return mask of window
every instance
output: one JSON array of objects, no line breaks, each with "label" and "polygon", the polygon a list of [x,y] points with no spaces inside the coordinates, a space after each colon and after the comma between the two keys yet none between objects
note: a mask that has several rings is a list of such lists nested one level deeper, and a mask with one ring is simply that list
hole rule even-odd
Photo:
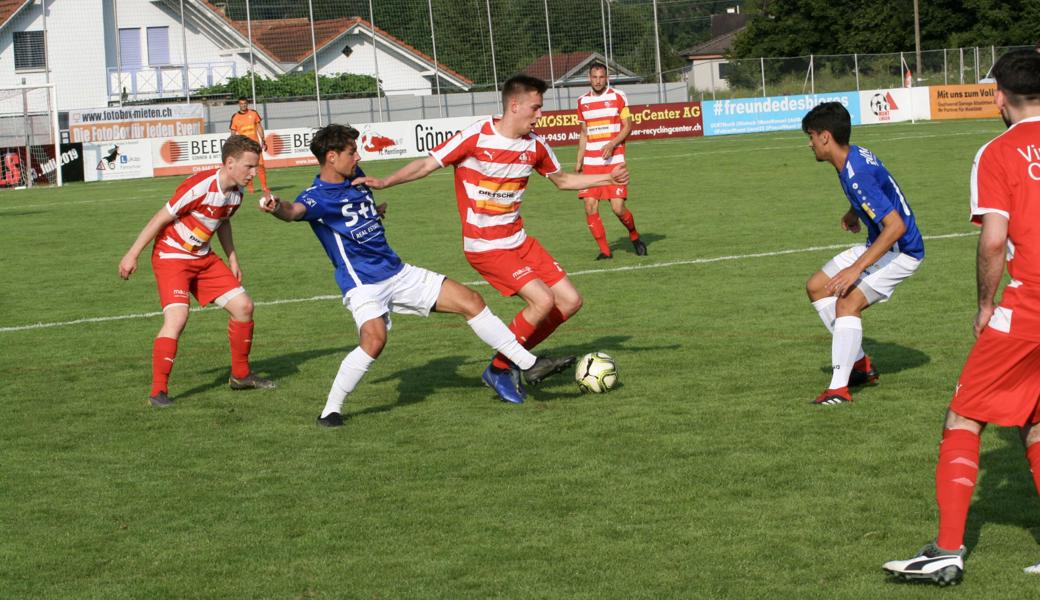
[{"label": "window", "polygon": [[718,65],[718,73],[720,79],[728,80],[731,76],[732,66],[727,62],[720,62]]},{"label": "window", "polygon": [[46,68],[46,60],[44,31],[36,31],[14,32],[13,38],[16,70],[41,69]]},{"label": "window", "polygon": [[147,33],[148,64],[153,66],[170,64],[169,55],[169,27],[148,27]]},{"label": "window", "polygon": [[119,43],[120,65],[123,69],[142,66],[140,28],[127,28],[125,29],[119,29]]}]

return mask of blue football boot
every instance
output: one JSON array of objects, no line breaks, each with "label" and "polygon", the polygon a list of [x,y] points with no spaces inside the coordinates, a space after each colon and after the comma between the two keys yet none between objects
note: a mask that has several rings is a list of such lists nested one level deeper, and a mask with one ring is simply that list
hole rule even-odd
[{"label": "blue football boot", "polygon": [[526,395],[519,385],[519,379],[512,369],[499,369],[490,364],[483,373],[482,380],[488,387],[492,388],[503,401],[518,404],[523,403]]}]

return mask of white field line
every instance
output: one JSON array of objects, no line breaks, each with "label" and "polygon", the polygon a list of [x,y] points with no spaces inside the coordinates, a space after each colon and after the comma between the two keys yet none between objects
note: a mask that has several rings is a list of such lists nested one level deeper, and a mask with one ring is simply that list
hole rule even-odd
[{"label": "white field line", "polygon": [[[845,243],[739,255],[730,255],[706,258],[688,259],[649,264],[644,264],[569,272],[568,276],[579,276],[680,266],[708,264],[720,262],[761,258],[765,258],[818,251],[848,248],[851,244]],[[4,327],[0,327],[0,333],[8,333],[94,323],[156,317],[162,315],[160,311],[100,317],[93,317],[61,322],[40,322],[32,324]],[[341,300],[340,295],[319,295],[306,298],[296,298],[261,301],[254,300],[254,306],[267,306],[318,301]],[[928,236],[924,236],[924,240],[935,240],[975,236],[979,233],[974,231]],[[488,284],[484,280],[463,282],[468,286],[482,286]],[[190,312],[217,310],[216,305],[203,308],[193,307]]]}]

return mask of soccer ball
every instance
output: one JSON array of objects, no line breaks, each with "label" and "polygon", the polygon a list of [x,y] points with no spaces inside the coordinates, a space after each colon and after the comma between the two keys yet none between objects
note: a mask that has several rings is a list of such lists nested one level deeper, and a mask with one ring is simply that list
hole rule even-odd
[{"label": "soccer ball", "polygon": [[614,360],[608,355],[602,352],[594,352],[585,355],[578,360],[575,377],[579,388],[582,392],[599,393],[608,391],[616,386],[618,382],[618,371]]}]

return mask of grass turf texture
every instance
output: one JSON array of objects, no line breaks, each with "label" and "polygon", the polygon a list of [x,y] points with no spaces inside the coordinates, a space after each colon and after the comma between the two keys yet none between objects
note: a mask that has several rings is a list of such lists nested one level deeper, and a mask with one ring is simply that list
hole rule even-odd
[{"label": "grass turf texture", "polygon": [[[191,314],[171,380],[172,409],[149,408],[150,342],[161,324],[158,315],[0,332],[0,597],[758,597],[932,597],[936,590],[886,581],[880,563],[909,556],[934,535],[933,470],[942,414],[972,338],[975,241],[967,219],[969,166],[978,147],[1002,129],[996,120],[859,127],[852,140],[874,150],[899,179],[925,235],[969,234],[926,242],[927,260],[891,301],[865,312],[865,345],[882,372],[881,385],[856,392],[854,405],[815,407],[808,402],[828,384],[829,337],[803,294],[803,281],[839,248],[754,257],[741,256],[860,242],[837,226],[847,206],[831,166],[815,163],[802,135],[796,132],[630,144],[631,206],[650,255],[636,258],[619,223],[602,209],[616,259],[599,263],[576,196],[534,179],[524,209],[528,229],[557,256],[586,298],[585,308],[544,345],[552,354],[606,351],[619,363],[622,387],[606,395],[579,395],[569,375],[549,380],[520,407],[499,403],[479,379],[490,354],[458,316],[395,317],[387,348],[346,406],[348,426],[332,431],[313,426],[339,362],[357,340],[352,320],[336,299],[307,299],[338,294],[327,260],[305,223],[285,224],[259,212],[252,193],[232,222],[248,290],[257,302],[253,367],[279,381],[275,391],[230,392],[225,312],[210,309]],[[116,264],[143,225],[171,194],[180,177],[0,193],[0,241],[5,259],[0,329],[158,311],[147,253],[129,283],[117,278]],[[970,555],[960,596],[1029,597],[1038,583],[1020,569],[1039,559],[1037,500],[1014,432],[992,430],[983,437],[982,471],[968,528]],[[462,258],[451,173],[444,169],[424,181],[376,193],[389,204],[388,238],[404,259],[468,283],[479,279]],[[312,178],[314,169],[272,171],[269,182],[282,197],[292,199]],[[478,286],[496,313],[508,323],[521,304]],[[367,163],[371,174],[386,175],[401,162]],[[559,149],[564,165],[573,165],[574,148]]]}]

